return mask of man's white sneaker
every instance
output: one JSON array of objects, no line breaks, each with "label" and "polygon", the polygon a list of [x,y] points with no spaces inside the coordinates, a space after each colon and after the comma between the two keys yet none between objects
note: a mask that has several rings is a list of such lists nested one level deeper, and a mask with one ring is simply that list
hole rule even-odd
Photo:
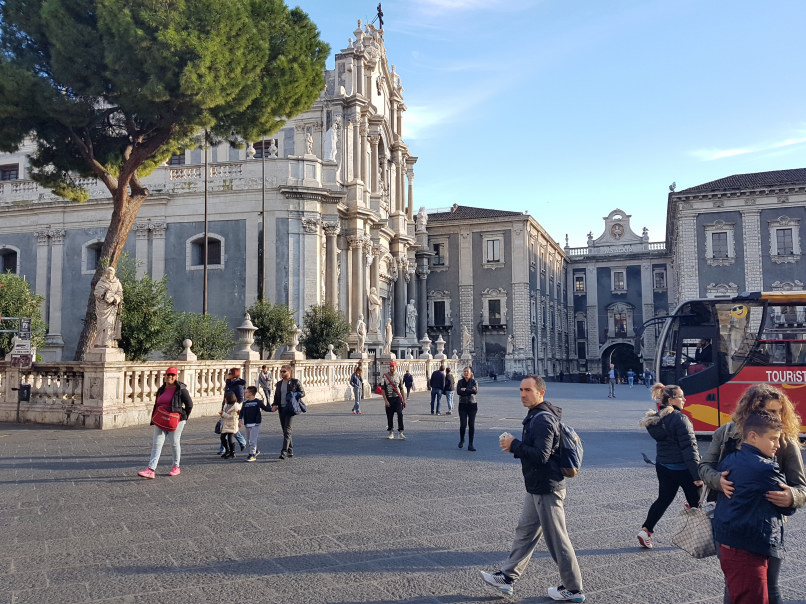
[{"label": "man's white sneaker", "polygon": [[406,438],[403,432],[401,432],[403,431],[399,432],[399,439],[403,440],[407,439]]},{"label": "man's white sneaker", "polygon": [[500,571],[493,573],[481,572],[482,577],[485,582],[486,583],[505,595],[513,595],[513,581],[509,579]]},{"label": "man's white sneaker", "polygon": [[653,545],[651,539],[651,534],[646,529],[642,529],[637,536],[639,542],[642,547],[648,549],[652,549]]},{"label": "man's white sneaker", "polygon": [[586,598],[584,594],[580,591],[573,592],[567,589],[563,585],[557,586],[559,587],[548,588],[548,594],[553,600],[560,601],[576,602],[579,603],[584,602]]},{"label": "man's white sneaker", "polygon": [[394,433],[393,431],[389,431],[388,434],[387,439],[394,439]]}]

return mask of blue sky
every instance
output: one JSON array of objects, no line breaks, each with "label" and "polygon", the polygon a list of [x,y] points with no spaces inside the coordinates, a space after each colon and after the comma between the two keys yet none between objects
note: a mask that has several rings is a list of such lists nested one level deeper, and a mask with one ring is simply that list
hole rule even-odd
[{"label": "blue sky", "polygon": [[[407,110],[404,116],[405,141],[419,160],[415,168],[415,205],[438,209],[454,203],[529,212],[563,245],[568,232],[571,246],[584,246],[588,230],[601,235],[604,216],[617,207],[632,215],[633,231],[648,227],[651,241],[664,240],[668,186],[676,181],[678,190],[733,174],[806,167],[806,78],[804,74],[803,25],[806,21],[806,1],[774,0],[765,3],[747,0],[509,0],[412,0],[383,3],[386,54],[401,76]],[[300,5],[310,15],[335,53],[346,46],[359,18],[373,20],[377,1],[304,0]]]}]

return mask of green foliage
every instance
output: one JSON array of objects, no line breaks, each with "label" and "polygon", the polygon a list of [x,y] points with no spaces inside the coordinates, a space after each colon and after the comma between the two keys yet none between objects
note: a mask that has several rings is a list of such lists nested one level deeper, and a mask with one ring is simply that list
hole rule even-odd
[{"label": "green foliage", "polygon": [[31,178],[76,202],[84,199],[73,176],[89,176],[146,174],[182,147],[194,147],[194,137],[202,128],[236,143],[259,139],[281,129],[285,120],[311,107],[324,86],[323,70],[330,47],[320,40],[317,28],[299,8],[289,9],[282,0],[51,0],[3,0],[0,4],[0,151],[16,151],[25,137],[33,134],[36,147],[31,156]]},{"label": "green foliage", "polygon": [[173,325],[169,329],[168,339],[163,349],[163,353],[170,359],[175,359],[184,349],[183,341],[188,338],[193,342],[191,350],[196,354],[199,360],[223,360],[229,358],[231,350],[235,344],[234,334],[226,320],[214,316],[188,312],[174,313]]},{"label": "green foliage", "polygon": [[336,350],[341,346],[341,341],[345,340],[351,331],[351,326],[342,313],[328,303],[310,307],[304,316],[304,322],[303,333],[300,339],[305,348],[306,354],[309,358],[323,359],[328,351],[328,344],[332,344]]},{"label": "green foliage", "polygon": [[[42,320],[41,305],[45,298],[31,291],[30,284],[21,277],[10,272],[0,273],[0,317],[32,317],[32,345],[38,348],[44,345],[47,326]],[[11,340],[14,334],[0,334],[0,358],[11,350]],[[15,329],[19,326],[14,322],[4,321],[1,329]]]},{"label": "green foliage", "polygon": [[274,304],[265,300],[257,300],[251,307],[247,309],[253,324],[257,329],[254,335],[255,341],[260,348],[268,351],[271,357],[279,346],[290,342],[294,332],[294,317],[293,312],[286,304]]},{"label": "green foliage", "polygon": [[137,263],[124,254],[118,264],[117,273],[123,288],[123,304],[121,312],[121,338],[119,345],[125,351],[127,360],[140,361],[146,360],[150,352],[161,349],[168,340],[168,336],[174,328],[173,322],[174,316],[171,298],[168,293],[166,276],[156,282],[147,274],[137,278]]}]

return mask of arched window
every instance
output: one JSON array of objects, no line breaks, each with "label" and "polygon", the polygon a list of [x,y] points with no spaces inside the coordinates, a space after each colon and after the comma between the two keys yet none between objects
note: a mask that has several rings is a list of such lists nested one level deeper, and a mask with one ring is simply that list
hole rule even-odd
[{"label": "arched window", "polygon": [[19,249],[6,245],[0,245],[0,273],[5,273],[9,271],[13,273],[18,273],[19,261]]},{"label": "arched window", "polygon": [[104,242],[100,239],[95,239],[85,243],[82,248],[82,274],[94,274],[101,260],[101,249]]},{"label": "arched window", "polygon": [[[201,233],[188,239],[186,250],[187,270],[203,270],[204,265],[205,243],[204,234]],[[225,256],[224,249],[224,237],[210,233],[212,234],[208,234],[207,245],[207,252],[208,258],[207,263],[208,269],[223,269]]]}]

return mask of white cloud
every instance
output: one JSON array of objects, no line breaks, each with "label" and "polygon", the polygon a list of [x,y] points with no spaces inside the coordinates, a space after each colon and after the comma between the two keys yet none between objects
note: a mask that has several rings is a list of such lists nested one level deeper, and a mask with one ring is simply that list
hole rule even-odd
[{"label": "white cloud", "polygon": [[704,149],[691,151],[690,155],[703,161],[710,161],[743,154],[767,151],[784,147],[789,147],[801,144],[806,143],[806,138],[790,138],[779,142],[759,144],[749,148],[744,148],[723,150],[715,149]]}]

